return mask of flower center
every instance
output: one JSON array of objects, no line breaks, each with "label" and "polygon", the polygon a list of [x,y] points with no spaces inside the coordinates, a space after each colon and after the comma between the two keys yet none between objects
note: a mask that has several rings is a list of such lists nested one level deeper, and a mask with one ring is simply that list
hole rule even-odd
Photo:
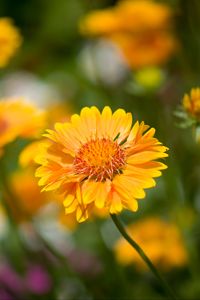
[{"label": "flower center", "polygon": [[117,142],[111,140],[109,139],[104,138],[92,140],[83,145],[79,150],[74,160],[74,169],[77,174],[83,174],[90,179],[94,179],[97,181],[102,181],[108,179],[112,179],[115,174],[120,173],[120,169],[122,168],[125,163],[125,151],[119,146]]}]

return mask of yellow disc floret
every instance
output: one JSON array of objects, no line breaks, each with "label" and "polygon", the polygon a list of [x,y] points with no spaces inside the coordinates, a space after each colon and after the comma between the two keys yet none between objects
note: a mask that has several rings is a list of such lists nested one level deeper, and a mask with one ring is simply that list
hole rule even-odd
[{"label": "yellow disc floret", "polygon": [[101,139],[91,140],[91,141],[83,145],[78,152],[75,158],[74,163],[75,172],[78,174],[84,174],[88,179],[92,178],[98,181],[102,181],[108,179],[106,178],[112,179],[115,174],[120,173],[120,169],[125,163],[125,151],[115,142],[108,139],[103,138]]}]

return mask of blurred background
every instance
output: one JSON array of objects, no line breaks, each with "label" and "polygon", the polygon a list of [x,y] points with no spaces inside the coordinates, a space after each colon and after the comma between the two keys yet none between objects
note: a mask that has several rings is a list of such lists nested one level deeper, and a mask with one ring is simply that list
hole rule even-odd
[{"label": "blurred background", "polygon": [[[127,0],[116,1],[112,0],[0,0],[0,93],[1,100],[0,104],[13,98],[23,98],[37,108],[46,111],[46,123],[41,129],[52,127],[55,122],[69,120],[71,114],[78,113],[82,107],[94,105],[101,109],[107,104],[114,110],[120,107],[133,114],[133,121],[143,121],[156,129],[156,137],[169,148],[169,157],[166,161],[168,168],[158,180],[156,188],[147,191],[147,197],[139,203],[139,210],[135,213],[127,211],[123,212],[120,217],[155,264],[181,299],[200,299],[200,220],[200,150],[200,93],[196,111],[187,109],[182,100],[185,94],[190,95],[190,89],[200,86],[200,1],[196,0]],[[4,108],[0,108],[0,169],[1,176],[0,197],[2,203],[0,209],[0,300],[27,299],[89,300],[98,299],[164,299],[165,295],[157,280],[143,264],[134,252],[121,238],[108,215],[97,212],[93,219],[78,225],[72,216],[65,216],[61,201],[58,196],[50,193],[40,193],[34,174],[36,166],[26,149],[39,139],[18,134],[7,142],[1,142],[1,135],[4,129],[1,122]],[[12,18],[12,24],[20,37],[16,49],[6,62],[1,64],[2,46],[6,38],[1,36],[6,30],[1,25],[1,18]]]}]

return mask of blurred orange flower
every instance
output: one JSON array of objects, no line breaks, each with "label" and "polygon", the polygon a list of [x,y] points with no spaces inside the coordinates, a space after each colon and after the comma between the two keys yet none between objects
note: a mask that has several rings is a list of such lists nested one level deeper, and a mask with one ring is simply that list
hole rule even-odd
[{"label": "blurred orange flower", "polygon": [[[180,232],[177,226],[173,224],[166,222],[162,220],[157,217],[152,217],[142,220],[128,226],[127,229],[130,234],[134,239],[143,249],[147,253],[149,257],[155,265],[158,265],[164,269],[168,270],[173,267],[179,267],[185,265],[187,261],[187,255]],[[137,253],[124,238],[120,238],[115,245],[114,249],[118,262],[124,265],[135,264],[137,268],[141,269],[145,269],[146,265]]]},{"label": "blurred orange flower", "polygon": [[170,21],[172,17],[172,12],[169,6],[149,0],[125,0],[123,1],[119,1],[117,5],[111,8],[102,10],[98,10],[90,12],[80,23],[80,29],[83,34],[92,35],[107,35],[115,33],[124,32],[135,33],[153,30],[166,29],[170,27]]},{"label": "blurred orange flower", "polygon": [[100,209],[105,208],[111,213],[120,213],[124,207],[135,212],[138,208],[137,200],[145,197],[144,189],[155,186],[155,181],[152,179],[161,175],[160,170],[167,168],[164,164],[155,160],[159,158],[167,157],[166,150],[168,149],[160,143],[154,136],[156,130],[144,124],[136,122],[132,128],[132,117],[131,113],[126,113],[123,109],[119,109],[113,113],[109,107],[105,107],[101,114],[96,107],[86,107],[81,110],[80,116],[76,114],[71,116],[71,122],[65,123],[55,123],[55,130],[47,130],[46,136],[49,140],[49,145],[47,144],[42,146],[36,160],[41,166],[36,170],[36,176],[40,177],[39,184],[46,191],[57,190],[65,196],[64,204],[66,214],[76,212],[76,219],[81,222],[87,219],[94,206]]},{"label": "blurred orange flower", "polygon": [[15,53],[21,44],[22,40],[22,38],[17,28],[12,24],[12,20],[8,18],[0,18],[0,68],[5,67],[10,59]]},{"label": "blurred orange flower", "polygon": [[31,137],[36,137],[40,133],[42,128],[44,128],[45,124],[45,113],[39,110],[32,105],[25,102],[21,99],[2,99],[0,102],[0,149],[7,144],[11,142],[18,137],[28,138]]},{"label": "blurred orange flower", "polygon": [[83,34],[93,36],[99,36],[108,38],[121,49],[122,53],[128,64],[131,68],[135,69],[146,66],[165,63],[177,47],[177,42],[171,31],[171,21],[173,13],[169,6],[149,0],[137,0],[133,1],[129,0],[125,0],[119,2],[115,7],[108,9],[95,11],[88,14],[80,23],[80,29]]},{"label": "blurred orange flower", "polygon": [[147,32],[140,35],[140,34],[134,37],[130,34],[116,34],[111,37],[111,39],[122,51],[129,66],[134,69],[138,69],[142,67],[161,64],[167,60],[170,55],[174,52],[175,41],[173,36],[167,32]]},{"label": "blurred orange flower", "polygon": [[200,120],[200,87],[191,89],[190,94],[185,94],[183,98],[183,106],[187,113],[192,117],[198,120]]},{"label": "blurred orange flower", "polygon": [[114,9],[116,16],[116,18],[120,20],[120,24],[121,26],[120,30],[123,30],[129,32],[138,32],[156,30],[161,30],[170,28],[170,23],[172,16],[172,11],[169,6],[162,3],[155,2],[151,0],[123,0],[118,2],[118,3]]}]

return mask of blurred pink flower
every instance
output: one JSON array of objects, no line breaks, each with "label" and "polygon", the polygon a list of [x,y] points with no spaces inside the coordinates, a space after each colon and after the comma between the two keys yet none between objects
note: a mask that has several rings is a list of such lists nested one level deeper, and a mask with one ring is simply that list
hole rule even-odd
[{"label": "blurred pink flower", "polygon": [[36,294],[44,294],[49,292],[52,286],[52,282],[51,279],[45,269],[38,265],[33,265],[35,266],[31,266],[26,275],[25,281],[27,289]]},{"label": "blurred pink flower", "polygon": [[15,291],[16,293],[20,293],[24,290],[23,283],[22,279],[20,277],[9,265],[5,264],[0,266],[0,281],[1,285],[6,287],[7,288],[12,291]]},{"label": "blurred pink flower", "polygon": [[73,269],[74,270],[79,273],[84,275],[91,276],[96,276],[103,271],[103,267],[101,263],[97,257],[85,251],[76,249],[74,249],[70,251],[67,256],[68,258],[68,262]]}]

